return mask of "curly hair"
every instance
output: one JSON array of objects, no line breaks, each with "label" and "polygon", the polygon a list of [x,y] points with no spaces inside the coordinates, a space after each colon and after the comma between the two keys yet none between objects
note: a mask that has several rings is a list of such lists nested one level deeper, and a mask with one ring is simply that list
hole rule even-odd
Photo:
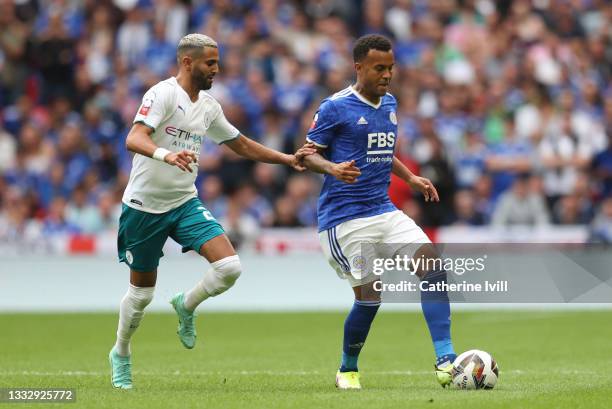
[{"label": "curly hair", "polygon": [[353,58],[354,62],[359,62],[365,58],[370,50],[372,49],[386,52],[392,50],[392,45],[390,40],[384,36],[376,34],[371,34],[360,37],[355,43],[353,50]]}]

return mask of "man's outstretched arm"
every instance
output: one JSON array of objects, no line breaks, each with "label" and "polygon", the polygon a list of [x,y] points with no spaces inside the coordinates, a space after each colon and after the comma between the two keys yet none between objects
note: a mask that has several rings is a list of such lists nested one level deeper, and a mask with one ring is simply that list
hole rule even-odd
[{"label": "man's outstretched arm", "polygon": [[267,147],[241,134],[238,137],[227,142],[225,144],[236,153],[245,158],[252,160],[266,163],[287,165],[301,172],[306,169],[302,163],[304,158],[317,152],[313,147],[307,146],[301,147],[296,153],[291,155],[283,153]]},{"label": "man's outstretched arm", "polygon": [[420,192],[424,195],[426,201],[434,201],[439,202],[439,198],[438,193],[432,182],[426,178],[418,176],[413,173],[395,156],[392,163],[392,173],[400,178],[414,189]]}]

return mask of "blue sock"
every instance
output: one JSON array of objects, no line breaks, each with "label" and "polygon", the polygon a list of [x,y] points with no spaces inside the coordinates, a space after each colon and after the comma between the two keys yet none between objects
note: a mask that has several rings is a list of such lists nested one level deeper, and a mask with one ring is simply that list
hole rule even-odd
[{"label": "blue sock", "polygon": [[[449,360],[453,361],[456,356],[451,340],[450,329],[451,324],[450,315],[450,305],[448,295],[446,291],[421,291],[421,303],[423,314],[427,323],[433,343],[437,359],[437,364],[442,363]],[[429,285],[439,283],[445,283],[447,275],[445,271],[433,271],[426,274],[422,281],[428,281]]]},{"label": "blue sock", "polygon": [[340,369],[341,372],[358,371],[357,363],[359,354],[365,342],[371,325],[380,306],[380,301],[363,301],[355,300],[354,304],[345,321],[344,328],[344,335],[342,361]]}]

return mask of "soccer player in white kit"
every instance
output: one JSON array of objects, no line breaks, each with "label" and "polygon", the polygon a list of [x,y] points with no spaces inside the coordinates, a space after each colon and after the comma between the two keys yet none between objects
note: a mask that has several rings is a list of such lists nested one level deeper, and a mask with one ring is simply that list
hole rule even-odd
[{"label": "soccer player in white kit", "polygon": [[242,269],[239,258],[220,225],[197,197],[195,183],[201,146],[205,136],[220,144],[225,144],[236,153],[251,160],[286,165],[300,171],[306,169],[298,163],[304,156],[316,152],[311,147],[300,148],[295,155],[288,155],[266,147],[246,137],[227,121],[219,103],[205,91],[211,88],[214,77],[219,70],[219,56],[217,43],[209,37],[201,34],[189,34],[181,39],[177,49],[178,74],[157,84],[147,91],[126,140],[126,148],[135,153],[128,185],[123,196],[123,206],[118,235],[119,260],[130,266],[130,287],[121,302],[116,342],[109,354],[112,386],[122,389],[132,389],[130,339],[140,323],[146,306],[152,301],[157,275],[157,269],[165,241],[170,237],[183,246],[183,251],[194,250],[207,259],[211,267],[191,290],[176,295],[171,301],[179,320],[177,333],[182,344],[190,350],[195,344],[194,310],[200,303],[229,289],[240,276]]}]

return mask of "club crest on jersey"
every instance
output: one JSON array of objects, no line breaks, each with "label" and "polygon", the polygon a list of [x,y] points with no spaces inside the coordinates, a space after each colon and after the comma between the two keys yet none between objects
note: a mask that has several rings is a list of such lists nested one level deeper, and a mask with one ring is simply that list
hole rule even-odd
[{"label": "club crest on jersey", "polygon": [[139,111],[139,114],[142,115],[147,116],[150,109],[153,103],[153,99],[149,98],[145,98],[143,102]]},{"label": "club crest on jersey", "polygon": [[352,261],[353,267],[357,270],[362,272],[365,271],[366,265],[366,260],[363,256],[359,255],[358,255],[354,257]]},{"label": "club crest on jersey", "polygon": [[313,120],[311,124],[310,129],[314,129],[316,125],[316,123],[318,119],[318,114],[317,112],[314,116]]},{"label": "club crest on jersey", "polygon": [[390,122],[394,125],[397,125],[397,120],[396,113],[393,111],[391,111],[389,115]]}]

